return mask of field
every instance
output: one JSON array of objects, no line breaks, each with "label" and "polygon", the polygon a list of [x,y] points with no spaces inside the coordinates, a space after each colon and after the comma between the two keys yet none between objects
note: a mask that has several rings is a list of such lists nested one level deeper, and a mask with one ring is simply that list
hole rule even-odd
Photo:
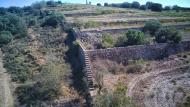
[{"label": "field", "polygon": [[[0,32],[1,37],[4,33],[7,38],[2,37],[3,41],[0,40],[0,44],[3,55],[0,55],[0,107],[73,107],[89,107],[93,105],[95,107],[110,107],[108,103],[115,102],[116,104],[123,103],[129,105],[129,107],[188,107],[190,96],[190,52],[185,50],[190,48],[179,43],[190,42],[190,12],[177,12],[173,10],[168,11],[156,12],[149,10],[144,10],[128,8],[109,7],[78,4],[72,4],[62,3],[64,4],[42,6],[38,4],[33,4],[32,10],[30,7],[21,8],[22,12],[8,11],[0,17],[1,22],[9,27]],[[118,57],[113,60],[113,55],[124,56],[133,52],[139,52],[134,55],[141,55],[145,53],[138,51],[142,48],[135,50],[138,47],[152,47],[156,45],[151,51],[156,51],[167,44],[168,46],[181,46],[180,49],[168,49],[172,54],[160,56],[157,59],[150,55],[155,52],[146,53],[144,56],[151,57],[152,60],[140,58],[122,58]],[[153,34],[144,31],[144,26],[150,21],[158,21],[160,25],[158,31]],[[168,37],[171,41],[162,43],[156,42],[156,36],[162,28],[167,31]],[[132,50],[127,53],[120,53],[123,55],[117,55],[118,49],[124,49],[129,47]],[[131,38],[136,34],[140,37],[135,37],[143,40],[138,43],[130,42],[135,38]],[[182,38],[178,41],[172,41],[174,37],[178,39],[179,34]],[[95,56],[101,50],[102,57]],[[125,38],[128,32],[132,37]],[[125,43],[127,40],[128,44],[121,45],[118,43]],[[17,22],[9,24],[13,19]],[[105,106],[97,106],[100,104],[108,104]],[[182,49],[178,54],[174,52]],[[166,28],[175,28],[171,30]],[[93,52],[96,54],[89,54]],[[103,57],[108,57],[107,59]]]},{"label": "field", "polygon": [[[171,107],[186,106],[188,102],[190,86],[188,80],[189,82],[189,63],[190,59],[189,52],[185,52],[177,55],[172,55],[163,59],[155,60],[151,61],[145,60],[131,60],[127,65],[120,63],[114,61],[110,59],[93,58],[89,61],[91,61],[92,76],[95,80],[94,81],[95,87],[101,85],[101,88],[96,88],[98,92],[101,90],[107,89],[109,91],[114,91],[117,87],[119,83],[123,83],[127,86],[128,90],[127,95],[131,98],[133,103],[138,107]],[[189,41],[190,38],[189,33],[189,12],[176,12],[172,11],[168,12],[167,11],[161,12],[155,12],[130,9],[115,8],[109,7],[94,7],[92,8],[84,9],[70,12],[70,14],[66,14],[68,23],[71,23],[80,29],[82,34],[79,38],[80,41],[86,50],[97,50],[101,48],[96,44],[100,44],[104,41],[104,37],[107,36],[113,39],[114,44],[118,38],[123,35],[130,29],[141,30],[147,21],[153,20],[157,20],[161,22],[163,26],[167,26],[174,27],[182,34],[182,41]],[[147,40],[152,44],[154,44],[153,37],[145,35]],[[109,47],[105,47],[103,48],[109,52],[109,48],[114,48],[114,45]]]}]

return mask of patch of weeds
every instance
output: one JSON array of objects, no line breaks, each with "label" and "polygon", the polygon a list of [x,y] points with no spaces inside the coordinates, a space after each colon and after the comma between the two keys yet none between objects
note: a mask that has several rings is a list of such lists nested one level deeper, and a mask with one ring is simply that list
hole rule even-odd
[{"label": "patch of weeds", "polygon": [[84,22],[84,26],[85,30],[87,28],[96,28],[101,26],[101,23],[99,22],[93,21],[89,21],[85,23]]},{"label": "patch of weeds", "polygon": [[186,99],[186,102],[184,103],[184,107],[190,107],[190,97],[189,95]]},{"label": "patch of weeds", "polygon": [[171,83],[173,83],[173,85],[176,85],[176,81],[175,80],[171,80]]},{"label": "patch of weeds", "polygon": [[168,101],[170,99],[169,95],[167,94],[169,93],[166,93],[165,97]]},{"label": "patch of weeds", "polygon": [[115,42],[111,35],[106,34],[108,33],[103,33],[102,36],[102,45],[101,43],[102,48],[110,48],[114,47],[115,43]]}]

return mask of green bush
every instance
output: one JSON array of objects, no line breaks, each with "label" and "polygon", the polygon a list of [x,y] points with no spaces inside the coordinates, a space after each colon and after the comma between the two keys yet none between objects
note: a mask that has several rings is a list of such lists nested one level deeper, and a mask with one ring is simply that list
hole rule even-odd
[{"label": "green bush", "polygon": [[142,10],[147,10],[148,9],[146,5],[141,5],[140,8]]},{"label": "green bush", "polygon": [[160,12],[162,11],[162,4],[157,3],[153,3],[151,6],[151,10],[153,11]]},{"label": "green bush", "polygon": [[77,19],[76,19],[73,24],[75,28],[76,26],[78,29],[82,29],[84,27],[84,23],[81,21]]},{"label": "green bush", "polygon": [[125,85],[121,83],[119,83],[116,87],[116,89],[112,92],[104,91],[101,95],[97,95],[94,99],[93,101],[94,107],[135,107],[135,106],[131,100],[127,95],[126,92],[127,94],[127,89],[126,85]]},{"label": "green bush", "polygon": [[8,31],[4,31],[0,32],[0,44],[6,44],[10,42],[11,42],[11,41],[13,38],[12,34]]},{"label": "green bush", "polygon": [[102,48],[109,48],[114,47],[115,43],[114,39],[109,35],[105,33],[104,33],[102,37],[102,45],[101,43]]},{"label": "green bush", "polygon": [[127,36],[123,35],[125,36],[122,36],[118,37],[118,39],[116,43],[116,46],[119,47],[127,46],[128,40]]},{"label": "green bush", "polygon": [[14,38],[18,38],[25,37],[27,34],[27,29],[26,25],[24,21],[21,17],[11,14],[7,14],[9,15],[0,16],[0,31],[8,31],[12,33],[10,34],[12,34]]},{"label": "green bush", "polygon": [[89,21],[84,24],[84,28],[91,28],[100,27],[100,23],[98,22],[93,21]]},{"label": "green bush", "polygon": [[182,39],[181,35],[180,34],[176,29],[172,28],[164,28],[160,29],[156,34],[156,37],[155,38],[156,42],[161,43],[171,42],[174,43],[179,43]]},{"label": "green bush", "polygon": [[51,101],[58,97],[61,93],[60,92],[61,81],[63,80],[63,76],[66,69],[65,70],[62,66],[51,63],[49,63],[41,68],[41,73],[38,78],[36,83],[34,85],[18,87],[16,90],[16,92],[18,96],[18,100],[21,104],[22,105],[26,105],[31,107],[32,106],[38,107],[38,106],[42,107],[42,104],[46,103],[49,101]]},{"label": "green bush", "polygon": [[12,80],[14,81],[25,82],[25,81],[30,79],[32,77],[31,70],[31,63],[27,57],[22,53],[24,52],[23,49],[24,47],[20,45],[16,46],[10,47],[5,48],[4,46],[3,51],[5,53],[4,60],[4,66],[11,75],[12,76]]},{"label": "green bush", "polygon": [[119,46],[117,47],[122,46],[137,45],[139,45],[145,43],[145,36],[143,32],[134,30],[130,30],[128,31],[127,31],[125,35],[118,38],[117,43],[116,41],[116,46]]},{"label": "green bush", "polygon": [[138,45],[143,44],[145,40],[145,36],[143,32],[140,31],[130,30],[126,33],[126,35],[128,39],[127,45]]},{"label": "green bush", "polygon": [[58,14],[52,13],[52,15],[45,19],[44,23],[41,25],[42,27],[47,26],[51,26],[55,28],[59,25],[61,25],[65,20],[65,19],[64,15],[60,14],[56,13]]},{"label": "green bush", "polygon": [[151,21],[146,22],[145,26],[143,28],[144,33],[145,32],[149,32],[153,37],[155,34],[162,26],[160,22],[155,20],[151,20]]}]

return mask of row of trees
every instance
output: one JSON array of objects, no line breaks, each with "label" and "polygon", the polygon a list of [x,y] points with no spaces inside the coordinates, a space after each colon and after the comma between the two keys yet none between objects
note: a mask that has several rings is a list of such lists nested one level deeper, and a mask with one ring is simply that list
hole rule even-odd
[{"label": "row of trees", "polygon": [[155,37],[155,41],[158,43],[165,43],[167,42],[178,43],[182,40],[181,33],[174,28],[172,27],[163,27],[159,21],[153,20],[152,21],[148,21],[143,28],[143,30],[145,33],[149,33],[152,37]]},{"label": "row of trees", "polygon": [[[127,2],[122,3],[118,4],[120,3],[116,4],[112,4],[104,3],[104,6],[118,7],[123,8],[134,8],[138,9],[145,10],[149,9],[153,11],[157,11],[159,12],[163,10],[174,10],[178,11],[181,10],[186,11],[190,10],[190,8],[186,8],[180,7],[176,5],[172,6],[173,7],[167,6],[166,6],[163,8],[162,4],[158,3],[150,2],[148,2],[144,5],[140,5],[140,3],[136,1],[135,1],[131,3]],[[101,6],[101,4],[99,3],[97,3],[97,6]]]}]

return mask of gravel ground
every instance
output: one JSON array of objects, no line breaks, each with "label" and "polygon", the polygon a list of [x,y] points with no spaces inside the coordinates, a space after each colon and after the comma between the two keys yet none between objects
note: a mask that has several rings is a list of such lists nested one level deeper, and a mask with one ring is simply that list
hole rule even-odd
[{"label": "gravel ground", "polygon": [[163,70],[159,70],[141,75],[135,78],[130,82],[128,86],[129,88],[128,95],[132,97],[136,103],[142,107],[176,107],[180,105],[184,102],[185,98],[190,95],[190,71],[189,67],[190,65],[185,65],[179,67]]}]

